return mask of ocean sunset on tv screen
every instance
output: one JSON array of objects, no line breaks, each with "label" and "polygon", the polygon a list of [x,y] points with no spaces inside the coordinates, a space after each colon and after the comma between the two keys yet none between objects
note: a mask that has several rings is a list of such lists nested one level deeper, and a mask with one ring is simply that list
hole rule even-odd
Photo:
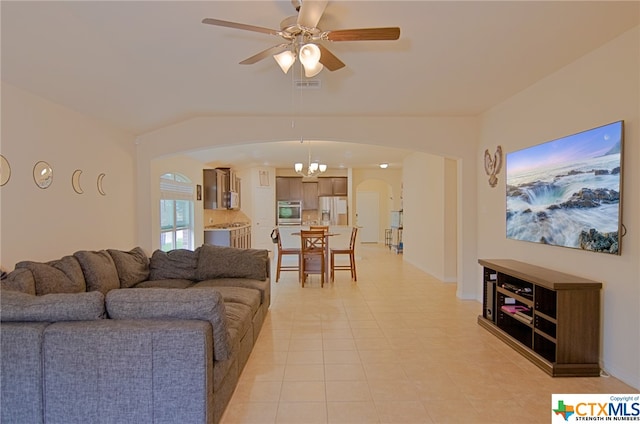
[{"label": "ocean sunset on tv screen", "polygon": [[621,201],[623,121],[618,121],[607,125],[507,154],[506,159],[506,227],[507,237],[512,239],[614,254],[620,254]]}]

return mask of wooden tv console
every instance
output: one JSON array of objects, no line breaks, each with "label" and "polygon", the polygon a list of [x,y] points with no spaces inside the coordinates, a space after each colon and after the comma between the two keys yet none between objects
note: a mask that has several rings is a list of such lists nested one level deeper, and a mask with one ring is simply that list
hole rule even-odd
[{"label": "wooden tv console", "polygon": [[496,336],[528,359],[551,376],[599,376],[600,322],[600,299],[601,283],[517,261],[505,259],[479,259],[479,263],[484,267],[483,278],[483,313],[478,318],[478,324]]}]

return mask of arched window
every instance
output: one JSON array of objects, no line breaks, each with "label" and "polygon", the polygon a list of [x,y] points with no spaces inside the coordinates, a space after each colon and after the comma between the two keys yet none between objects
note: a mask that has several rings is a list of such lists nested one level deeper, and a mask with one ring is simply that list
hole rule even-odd
[{"label": "arched window", "polygon": [[161,231],[160,250],[167,251],[174,249],[194,249],[194,214],[193,187],[190,180],[186,177],[180,174],[174,173],[166,173],[160,177],[160,219]]}]

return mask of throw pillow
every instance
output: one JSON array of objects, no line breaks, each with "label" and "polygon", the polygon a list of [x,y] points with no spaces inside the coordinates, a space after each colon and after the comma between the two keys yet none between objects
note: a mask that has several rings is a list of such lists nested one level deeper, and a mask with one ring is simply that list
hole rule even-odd
[{"label": "throw pillow", "polygon": [[226,318],[226,310],[222,295],[214,289],[206,288],[186,290],[182,289],[132,288],[109,291],[106,297],[106,308],[111,319],[155,319],[202,320],[210,322],[212,326],[214,346],[214,356],[216,360],[225,360],[231,357],[231,349]]},{"label": "throw pillow", "polygon": [[34,295],[36,294],[34,274],[29,269],[23,268],[18,268],[6,275],[1,281],[1,288],[4,290],[11,290]]},{"label": "throw pillow", "polygon": [[84,292],[86,289],[85,279],[80,265],[77,259],[72,256],[65,256],[60,259],[44,263],[29,261],[23,261],[16,264],[16,269],[23,268],[30,270],[33,275],[35,283],[35,295],[43,295],[51,293],[73,293]]},{"label": "throw pillow", "polygon": [[120,286],[117,270],[113,260],[107,251],[103,250],[99,251],[79,251],[74,254],[80,264],[85,277],[87,287],[87,291],[99,291],[106,295],[107,292]]},{"label": "throw pillow", "polygon": [[0,297],[0,317],[1,321],[42,322],[79,321],[96,320],[104,318],[105,313],[104,298],[103,294],[99,292],[67,293],[54,293],[41,296],[36,296],[15,291],[7,291],[3,290]]},{"label": "throw pillow", "polygon": [[204,245],[199,248],[197,275],[198,280],[202,280],[218,278],[248,278],[260,280],[264,280],[267,278],[268,256],[268,251],[259,249],[242,249],[209,245]]},{"label": "throw pillow", "polygon": [[124,251],[112,249],[107,250],[111,256],[115,264],[120,282],[120,288],[129,288],[148,279],[149,275],[149,259],[141,247],[136,247],[130,251]]},{"label": "throw pillow", "polygon": [[177,249],[166,252],[159,250],[154,251],[150,260],[150,280],[181,279],[196,280],[196,275],[197,259],[198,255],[197,251],[193,251],[184,249]]}]

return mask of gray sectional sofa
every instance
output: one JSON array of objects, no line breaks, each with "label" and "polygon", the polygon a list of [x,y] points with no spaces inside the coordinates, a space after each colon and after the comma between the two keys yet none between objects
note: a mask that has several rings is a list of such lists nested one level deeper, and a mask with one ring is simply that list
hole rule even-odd
[{"label": "gray sectional sofa", "polygon": [[140,247],[130,250],[81,251],[47,263],[24,261],[2,279],[0,297],[1,423],[218,423],[230,399],[260,331],[270,304],[269,256],[267,250],[237,249],[205,245],[194,250],[155,251],[150,259]]}]

